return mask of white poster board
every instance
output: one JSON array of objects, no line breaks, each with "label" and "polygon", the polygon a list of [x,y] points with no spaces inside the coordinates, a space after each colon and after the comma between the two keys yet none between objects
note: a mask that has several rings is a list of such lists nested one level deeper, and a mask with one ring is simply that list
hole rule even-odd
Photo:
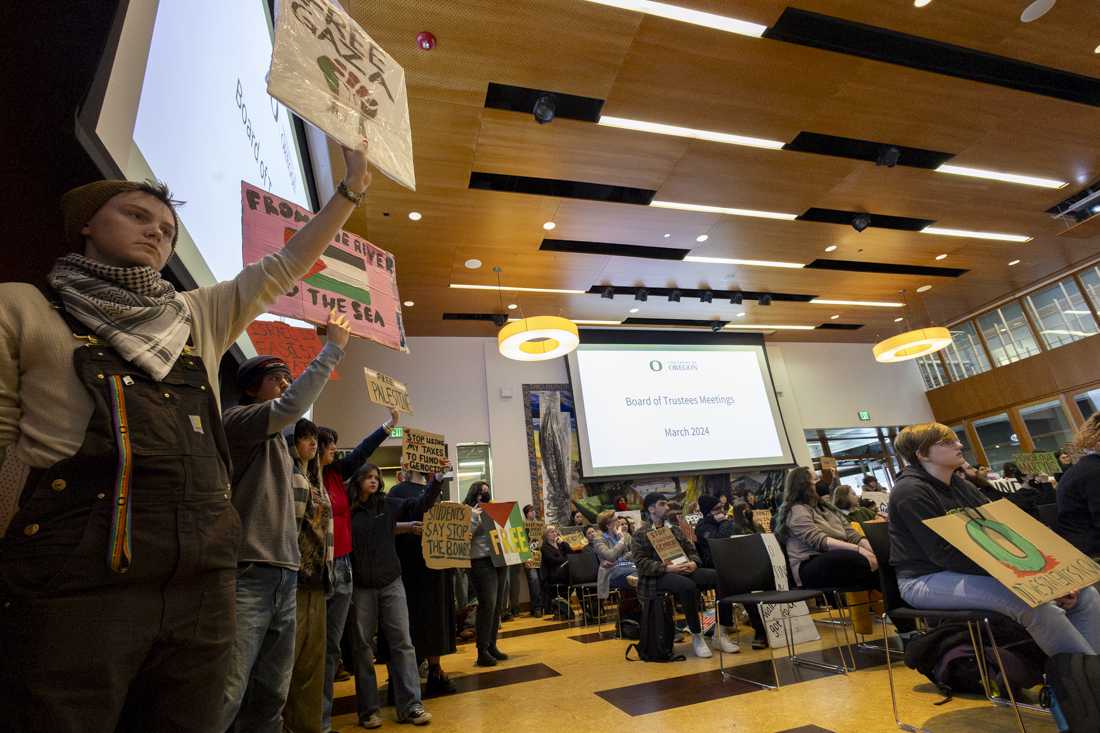
[{"label": "white poster board", "polygon": [[[795,644],[818,640],[820,636],[810,615],[806,603],[801,601],[793,604],[760,604],[759,608],[771,648],[786,648],[786,638],[783,617],[789,617]],[[782,551],[774,534],[762,534],[761,536],[772,562],[776,590],[788,590],[786,563]]]},{"label": "white poster board", "polygon": [[333,0],[279,0],[275,38],[268,78],[268,93],[347,148],[362,149],[364,139],[368,142],[368,160],[396,182],[412,190],[415,186],[411,133],[404,70]]}]

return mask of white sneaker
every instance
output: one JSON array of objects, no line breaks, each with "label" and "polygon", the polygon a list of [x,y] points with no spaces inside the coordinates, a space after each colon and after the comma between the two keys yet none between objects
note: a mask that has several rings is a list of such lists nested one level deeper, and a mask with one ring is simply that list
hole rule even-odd
[{"label": "white sneaker", "polygon": [[738,643],[734,641],[731,637],[732,630],[719,626],[716,632],[716,637],[718,645],[723,653],[735,654],[740,652],[740,647]]},{"label": "white sneaker", "polygon": [[711,658],[713,654],[702,634],[692,634],[692,645],[694,656],[701,658]]}]

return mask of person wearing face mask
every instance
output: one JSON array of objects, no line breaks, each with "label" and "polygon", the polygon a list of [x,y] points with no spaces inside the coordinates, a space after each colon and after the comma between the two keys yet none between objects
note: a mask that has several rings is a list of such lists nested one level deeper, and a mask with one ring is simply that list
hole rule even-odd
[{"label": "person wearing face mask", "polygon": [[1032,608],[925,524],[925,520],[961,511],[978,514],[988,501],[955,470],[964,464],[961,442],[950,428],[937,422],[906,427],[895,439],[895,449],[909,464],[900,474],[889,499],[890,561],[896,570],[902,599],[915,608],[956,609],[986,609],[1005,614],[1024,626],[1045,654],[1072,653],[1095,654],[1100,650],[1100,595],[1093,586]]},{"label": "person wearing face mask", "polygon": [[493,562],[490,535],[494,521],[479,506],[492,500],[488,482],[476,481],[469,488],[464,502],[473,508],[471,523],[472,534],[471,543],[471,564],[470,575],[478,600],[476,616],[476,639],[478,654],[476,662],[477,666],[495,666],[499,660],[505,660],[509,657],[497,647],[497,634],[504,601],[504,576],[507,566],[496,567]]},{"label": "person wearing face mask", "polygon": [[370,457],[389,435],[391,429],[399,423],[399,412],[391,410],[389,419],[362,440],[356,448],[343,458],[336,459],[338,436],[335,430],[324,427],[318,429],[318,460],[323,485],[332,509],[333,529],[333,560],[330,593],[326,601],[325,626],[325,646],[321,732],[326,733],[331,730],[331,717],[334,681],[341,642],[351,602],[353,586],[351,559],[352,544],[350,504],[345,483]]},{"label": "person wearing face mask", "polygon": [[353,574],[354,590],[356,663],[355,668],[357,708],[360,726],[370,729],[382,726],[378,688],[374,666],[376,657],[375,638],[380,622],[389,647],[389,668],[395,700],[398,721],[423,725],[433,719],[421,703],[421,694],[416,654],[410,637],[408,608],[395,541],[395,533],[422,533],[422,516],[437,502],[443,487],[443,475],[438,473],[420,498],[400,499],[384,495],[380,467],[369,463],[359,468],[348,483],[348,493],[352,511]]}]

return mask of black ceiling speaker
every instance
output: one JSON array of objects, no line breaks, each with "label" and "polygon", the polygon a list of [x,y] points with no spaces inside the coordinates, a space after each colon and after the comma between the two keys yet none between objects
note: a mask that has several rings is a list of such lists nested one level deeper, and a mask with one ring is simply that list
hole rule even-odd
[{"label": "black ceiling speaker", "polygon": [[614,298],[615,291],[613,286],[608,286],[602,289],[601,298],[610,300]]},{"label": "black ceiling speaker", "polygon": [[667,296],[669,302],[679,302],[681,299],[681,291],[678,289],[673,289]]},{"label": "black ceiling speaker", "polygon": [[644,288],[638,288],[635,292],[635,300],[645,302],[648,300],[648,291]]},{"label": "black ceiling speaker", "polygon": [[699,295],[700,303],[711,303],[713,300],[713,292],[709,290],[705,290]]},{"label": "black ceiling speaker", "polygon": [[545,94],[539,96],[536,100],[533,106],[532,112],[535,119],[539,124],[546,124],[554,120],[556,112],[556,100],[553,95]]},{"label": "black ceiling speaker", "polygon": [[860,214],[852,218],[851,226],[858,232],[862,232],[871,225],[871,217],[866,214]]},{"label": "black ceiling speaker", "polygon": [[757,302],[759,306],[770,306],[772,303],[772,296],[769,294],[762,294],[758,297]]},{"label": "black ceiling speaker", "polygon": [[885,146],[880,151],[876,161],[876,166],[895,167],[900,159],[900,150],[895,146]]}]

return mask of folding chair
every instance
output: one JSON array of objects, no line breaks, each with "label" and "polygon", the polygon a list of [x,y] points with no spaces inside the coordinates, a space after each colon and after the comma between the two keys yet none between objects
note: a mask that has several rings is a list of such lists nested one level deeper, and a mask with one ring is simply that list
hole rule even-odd
[{"label": "folding chair", "polygon": [[602,614],[597,584],[599,560],[595,552],[587,549],[578,553],[572,553],[567,556],[568,566],[568,582],[566,598],[571,604],[572,591],[577,590],[580,604],[581,618],[583,625],[588,625],[586,601],[595,600],[597,621]]}]

